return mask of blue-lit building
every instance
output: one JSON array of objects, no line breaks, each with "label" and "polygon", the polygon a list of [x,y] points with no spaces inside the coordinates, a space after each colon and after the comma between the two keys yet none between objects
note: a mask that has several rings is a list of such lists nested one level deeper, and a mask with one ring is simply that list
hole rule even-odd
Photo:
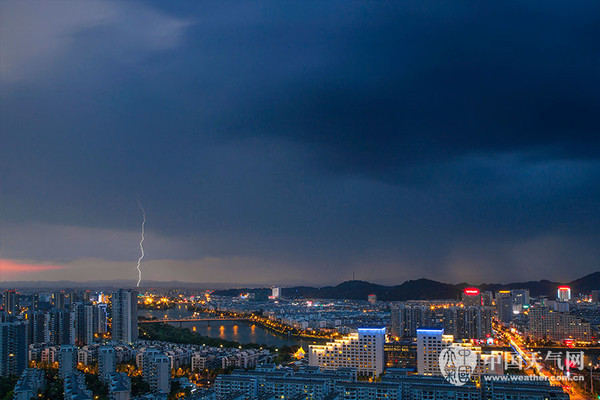
[{"label": "blue-lit building", "polygon": [[384,355],[384,349],[386,328],[359,328],[358,331],[331,342],[329,342],[324,345],[311,345],[309,348],[309,364],[324,369],[352,368],[356,369],[358,375],[367,376],[378,376],[383,373],[385,364]]}]

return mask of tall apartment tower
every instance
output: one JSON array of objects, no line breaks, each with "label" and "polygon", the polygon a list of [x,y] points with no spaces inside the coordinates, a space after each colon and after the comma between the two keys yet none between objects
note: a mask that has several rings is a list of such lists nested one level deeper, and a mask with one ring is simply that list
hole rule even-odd
[{"label": "tall apartment tower", "polygon": [[571,299],[571,291],[570,287],[566,286],[561,286],[558,288],[557,295],[557,299],[560,301],[570,301]]},{"label": "tall apartment tower", "polygon": [[60,309],[64,309],[66,306],[66,293],[63,291],[58,291],[53,294],[53,303],[55,308]]},{"label": "tall apartment tower", "polygon": [[152,391],[165,394],[169,393],[170,389],[170,371],[171,367],[170,360],[164,353],[155,348],[148,348],[143,356],[142,373],[142,377],[149,385]]},{"label": "tall apartment tower", "polygon": [[96,332],[94,325],[94,306],[90,304],[76,303],[73,308],[73,312],[75,319],[74,323],[75,325],[75,343],[80,346],[88,345],[93,343],[94,335]]},{"label": "tall apartment tower", "polygon": [[497,314],[499,322],[503,324],[508,324],[512,321],[513,315],[513,299],[511,295],[510,291],[499,291],[496,297],[496,302]]},{"label": "tall apartment tower", "polygon": [[107,332],[107,323],[108,317],[107,308],[107,304],[101,303],[94,308],[94,323],[95,331],[102,334]]},{"label": "tall apartment tower", "polygon": [[441,375],[441,371],[439,367],[439,358],[441,351],[447,347],[452,345],[453,339],[453,335],[444,335],[444,329],[436,328],[425,328],[417,329],[417,369],[419,375],[430,375],[432,376]]},{"label": "tall apartment tower", "polygon": [[111,332],[113,340],[117,340],[130,343],[138,339],[137,304],[137,292],[133,290],[120,289],[112,293],[112,328]]},{"label": "tall apartment tower", "polygon": [[117,355],[115,349],[111,346],[101,346],[99,350],[98,358],[98,362],[99,370],[98,369],[99,376],[102,381],[107,382],[110,374],[116,372],[117,360]]},{"label": "tall apartment tower", "polygon": [[526,308],[525,306],[529,306],[530,302],[530,298],[529,291],[528,289],[512,289],[510,292],[513,299],[513,305],[518,307],[519,305],[521,309]]},{"label": "tall apartment tower", "polygon": [[42,311],[27,311],[26,317],[29,322],[28,333],[28,344],[35,344],[50,343],[50,314]]},{"label": "tall apartment tower", "polygon": [[472,287],[468,287],[463,290],[462,297],[462,301],[465,307],[473,306],[479,306],[483,305],[482,295],[479,289]]},{"label": "tall apartment tower", "polygon": [[19,307],[19,299],[20,295],[13,288],[12,290],[5,290],[4,292],[3,307],[4,311],[11,315],[16,315]]},{"label": "tall apartment tower", "polygon": [[59,376],[62,380],[68,375],[74,372],[77,362],[77,348],[73,345],[61,345],[58,353],[59,367]]},{"label": "tall apartment tower", "polygon": [[10,323],[0,323],[0,376],[20,375],[27,365],[28,357],[27,322],[14,322]]},{"label": "tall apartment tower", "polygon": [[419,305],[400,304],[392,307],[391,314],[391,335],[394,337],[404,338],[409,337],[416,337],[416,332],[418,328],[425,326],[432,326],[436,324],[436,318],[435,311],[431,310],[429,306]]},{"label": "tall apartment tower", "polygon": [[49,314],[49,324],[50,342],[57,345],[70,344],[75,344],[76,329],[75,320],[75,314],[69,310],[63,309],[53,309]]}]

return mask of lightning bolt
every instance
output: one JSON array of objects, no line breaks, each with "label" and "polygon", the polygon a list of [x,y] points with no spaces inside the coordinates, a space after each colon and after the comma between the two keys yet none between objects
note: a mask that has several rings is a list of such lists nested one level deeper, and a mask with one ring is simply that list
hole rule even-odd
[{"label": "lightning bolt", "polygon": [[145,211],[140,202],[138,201],[139,208],[141,209],[143,217],[143,219],[141,227],[141,239],[139,243],[141,254],[138,260],[137,264],[138,278],[137,287],[139,287],[140,286],[142,274],[140,266],[141,266],[141,262],[144,257],[144,251],[143,244],[144,240],[146,216]]}]

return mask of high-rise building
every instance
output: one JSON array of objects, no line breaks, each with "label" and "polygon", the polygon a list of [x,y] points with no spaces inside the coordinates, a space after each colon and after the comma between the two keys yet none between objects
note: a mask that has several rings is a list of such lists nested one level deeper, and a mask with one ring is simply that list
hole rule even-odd
[{"label": "high-rise building", "polygon": [[107,332],[107,325],[108,319],[107,304],[101,303],[96,305],[94,309],[94,324],[96,332],[100,334],[103,334]]},{"label": "high-rise building", "polygon": [[273,299],[277,299],[281,297],[281,288],[279,287],[273,287],[272,290],[272,297]]},{"label": "high-rise building", "polygon": [[63,291],[58,291],[53,294],[53,303],[55,308],[60,309],[64,309],[66,306],[66,298],[67,294]]},{"label": "high-rise building", "polygon": [[443,327],[445,334],[452,335],[456,338],[468,338],[467,323],[467,308],[463,307],[450,307],[443,309]]},{"label": "high-rise building", "polygon": [[142,377],[149,385],[152,391],[165,394],[170,392],[170,374],[171,366],[170,359],[162,352],[155,348],[148,348],[143,356],[142,367]]},{"label": "high-rise building", "polygon": [[28,326],[28,344],[35,344],[50,343],[50,314],[42,311],[32,311],[26,313],[26,318],[29,323]]},{"label": "high-rise building", "polygon": [[510,291],[513,301],[513,309],[516,311],[520,311],[526,308],[530,305],[530,298],[528,289],[511,289]]},{"label": "high-rise building", "polygon": [[117,355],[115,349],[111,346],[100,346],[98,354],[98,370],[99,378],[106,382],[110,374],[116,371],[117,361]]},{"label": "high-rise building", "polygon": [[557,299],[560,301],[570,301],[571,297],[571,288],[567,286],[561,286],[558,288]]},{"label": "high-rise building", "polygon": [[467,310],[467,339],[485,339],[491,337],[493,332],[492,327],[492,321],[494,312],[492,307],[469,307]]},{"label": "high-rise building", "polygon": [[485,291],[481,293],[482,297],[482,305],[486,307],[490,307],[493,306],[493,302],[494,298],[493,296],[493,292],[489,291]]},{"label": "high-rise building", "polygon": [[591,342],[591,328],[590,323],[584,321],[568,313],[562,312],[556,312],[549,307],[541,306],[543,307],[534,307],[529,310],[529,320],[527,332],[527,336],[532,340],[537,340],[542,339],[559,342],[565,339],[572,339],[578,341],[587,342]]},{"label": "high-rise building", "polygon": [[439,357],[442,350],[453,344],[453,339],[452,335],[444,335],[444,328],[428,328],[425,327],[417,329],[417,370],[419,375],[441,375],[441,371],[439,367]]},{"label": "high-rise building", "polygon": [[482,301],[482,296],[478,288],[468,287],[463,290],[462,297],[462,301],[465,307],[472,306],[481,306],[483,302]]},{"label": "high-rise building", "polygon": [[502,360],[504,356],[503,351],[493,351],[484,355],[480,347],[473,346],[468,343],[454,343],[454,339],[452,335],[445,335],[443,329],[431,328],[423,328],[418,330],[417,335],[417,369],[419,375],[439,376],[443,374],[439,364],[441,351],[451,346],[467,350],[476,355],[477,361],[471,374],[478,376],[486,374],[503,375],[504,371],[501,364],[498,360]]},{"label": "high-rise building", "polygon": [[435,311],[428,306],[422,305],[402,304],[392,307],[391,314],[391,336],[401,338],[416,337],[416,333],[418,328],[426,326],[433,326],[438,323]]},{"label": "high-rise building", "polygon": [[0,376],[5,376],[20,375],[27,365],[28,355],[27,322],[6,322],[0,324]]},{"label": "high-rise building", "polygon": [[484,339],[491,336],[492,332],[492,320],[493,312],[491,307],[471,306],[469,307],[449,307],[443,309],[443,325],[445,333],[453,335],[457,339]]},{"label": "high-rise building", "polygon": [[111,328],[112,339],[130,343],[138,339],[137,305],[137,292],[133,290],[118,289],[120,290],[113,292],[111,301],[112,307],[112,330]]},{"label": "high-rise building", "polygon": [[10,290],[5,290],[3,296],[3,310],[10,315],[14,315],[18,314],[20,295],[16,290],[12,289]]},{"label": "high-rise building", "polygon": [[384,371],[384,356],[385,328],[359,328],[357,332],[323,345],[313,345],[309,346],[309,365],[313,366],[317,366],[324,369],[334,369],[346,367],[356,369],[358,374],[364,376],[378,376]]},{"label": "high-rise building", "polygon": [[31,297],[31,306],[30,311],[36,311],[39,309],[40,303],[40,295],[38,294],[32,294]]},{"label": "high-rise building", "polygon": [[591,296],[592,302],[597,303],[599,303],[600,301],[600,290],[592,290],[591,292]]},{"label": "high-rise building", "polygon": [[74,323],[75,325],[75,342],[79,347],[93,343],[94,335],[96,332],[94,324],[94,306],[90,304],[76,303],[73,308],[73,312],[75,319]]},{"label": "high-rise building", "polygon": [[503,324],[508,324],[512,321],[513,317],[513,300],[510,291],[499,291],[496,297],[496,309],[499,322]]},{"label": "high-rise building", "polygon": [[377,301],[377,295],[375,294],[369,294],[367,299],[370,304],[375,304]]},{"label": "high-rise building", "polygon": [[89,304],[91,301],[91,293],[88,289],[88,291],[83,291],[81,294],[81,300],[84,302],[82,303]]},{"label": "high-rise building", "polygon": [[77,348],[73,345],[61,345],[58,353],[59,371],[59,375],[62,380],[68,375],[74,373],[77,362]]},{"label": "high-rise building", "polygon": [[75,316],[71,311],[64,309],[54,309],[49,312],[49,320],[50,342],[57,345],[70,344],[75,344]]}]

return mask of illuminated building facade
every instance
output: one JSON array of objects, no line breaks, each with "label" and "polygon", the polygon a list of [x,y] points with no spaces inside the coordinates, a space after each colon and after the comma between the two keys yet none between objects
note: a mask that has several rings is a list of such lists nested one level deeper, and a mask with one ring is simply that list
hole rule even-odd
[{"label": "illuminated building facade", "polygon": [[571,297],[571,288],[567,286],[560,286],[558,289],[557,295],[557,299],[560,301],[570,301]]},{"label": "illuminated building facade", "polygon": [[580,319],[568,313],[556,312],[548,307],[536,307],[529,310],[529,320],[527,334],[531,340],[535,340],[544,339],[558,342],[565,339],[573,339],[577,341],[587,342],[591,342],[591,328],[590,323],[584,322]]},{"label": "illuminated building facade", "polygon": [[319,367],[323,369],[352,368],[356,369],[358,375],[369,376],[377,376],[384,372],[384,358],[385,328],[359,328],[357,332],[323,345],[313,345],[309,346],[309,365]]},{"label": "illuminated building facade", "polygon": [[480,306],[483,304],[482,300],[482,296],[478,288],[474,288],[464,288],[462,295],[462,301],[465,307],[472,306]]},{"label": "illuminated building facade", "polygon": [[417,372],[421,375],[441,375],[441,371],[439,367],[439,356],[442,350],[451,345],[453,341],[453,336],[444,334],[444,328],[427,328],[425,327],[417,329]]}]

